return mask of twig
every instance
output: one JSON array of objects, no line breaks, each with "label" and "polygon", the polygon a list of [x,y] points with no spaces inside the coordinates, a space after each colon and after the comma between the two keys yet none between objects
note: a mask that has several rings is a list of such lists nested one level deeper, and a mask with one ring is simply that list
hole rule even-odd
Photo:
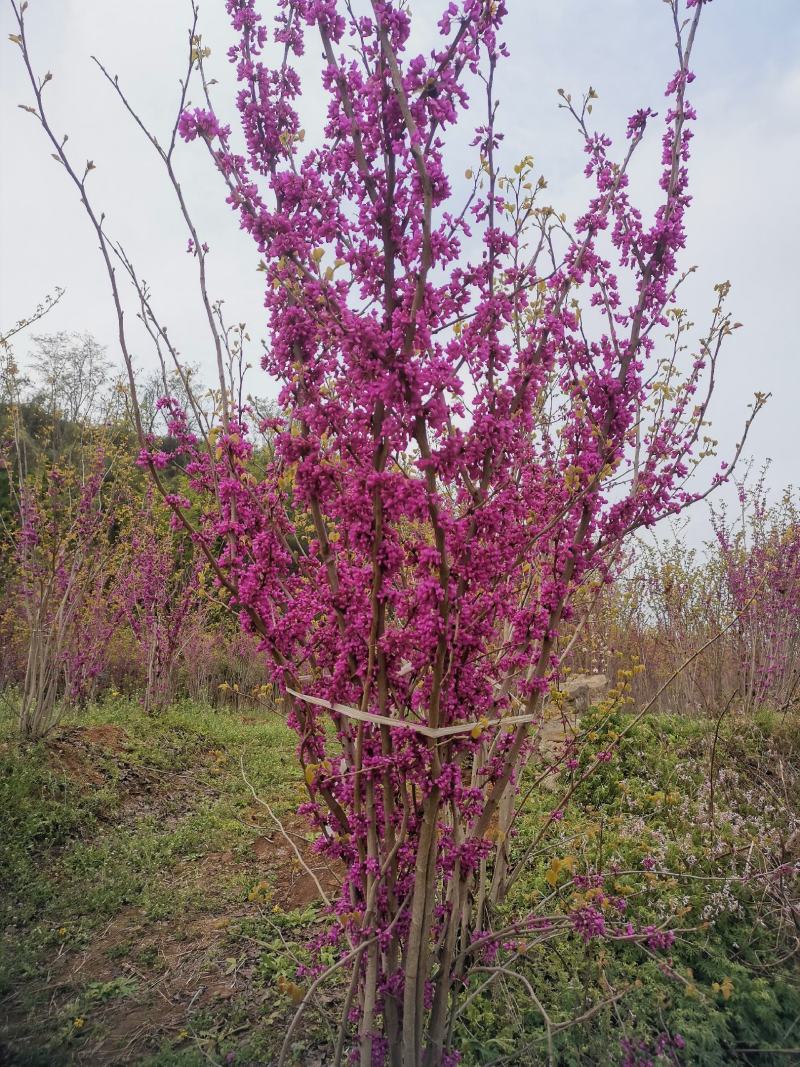
[{"label": "twig", "polygon": [[244,767],[242,754],[240,754],[240,766],[242,778],[250,790],[255,801],[266,809],[282,835],[291,847],[298,861],[314,882],[320,896],[326,906],[331,907],[331,902],[314,872],[305,861],[295,843],[287,832],[267,801],[260,797],[247,777]]},{"label": "twig", "polygon": [[[292,1036],[307,1005],[321,984],[330,976],[355,957],[359,958],[369,946],[378,942],[380,935],[375,935],[358,945],[340,959],[331,965],[316,978],[306,993],[293,1018],[283,1042],[276,1067],[283,1067]],[[386,929],[385,934],[389,934],[405,910],[410,897],[406,898],[400,906],[392,922]]]},{"label": "twig", "polygon": [[709,803],[710,837],[712,847],[713,849],[715,834],[715,810],[714,806],[715,792],[715,759],[721,724],[724,717],[730,708],[738,690],[734,690],[719,717],[716,724],[710,757],[709,782]]},{"label": "twig", "polygon": [[[744,606],[725,626],[687,657],[679,667],[671,674],[641,711],[620,731],[616,739],[608,744],[606,751],[617,748],[622,740],[654,706],[662,694],[685,669],[692,662],[728,631],[749,608],[761,590],[761,584],[753,595]],[[552,813],[546,821],[513,870],[509,873],[505,886],[506,892],[518,878],[528,859],[538,846],[550,826],[556,819]],[[557,803],[554,812],[561,810],[580,785],[588,779],[602,763],[596,759],[579,778],[574,781]]]},{"label": "twig", "polygon": [[515,978],[523,983],[529,995],[536,1005],[543,1019],[546,1028],[548,1053],[547,1057],[548,1067],[553,1067],[554,1063],[553,1036],[553,1025],[549,1015],[535,992],[531,984],[525,976],[509,967],[497,966],[495,967],[475,967],[473,971],[488,972],[493,975],[493,979],[502,974]]}]

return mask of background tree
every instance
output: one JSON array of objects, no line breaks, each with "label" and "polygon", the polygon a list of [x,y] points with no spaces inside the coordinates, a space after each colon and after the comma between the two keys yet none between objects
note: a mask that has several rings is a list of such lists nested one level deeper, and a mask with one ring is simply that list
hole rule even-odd
[{"label": "background tree", "polygon": [[108,383],[110,365],[104,349],[91,334],[68,333],[61,331],[55,334],[40,334],[33,337],[35,347],[29,358],[41,401],[54,423],[58,421],[75,424],[85,422],[99,415]]},{"label": "background tree", "polygon": [[121,546],[111,598],[115,617],[129,626],[138,647],[144,681],[143,701],[146,712],[162,711],[175,697],[180,663],[187,646],[205,623],[203,603],[200,598],[197,567],[192,558],[191,547],[170,527],[169,512],[155,501],[151,490],[137,500],[130,515],[130,535],[125,544]]}]

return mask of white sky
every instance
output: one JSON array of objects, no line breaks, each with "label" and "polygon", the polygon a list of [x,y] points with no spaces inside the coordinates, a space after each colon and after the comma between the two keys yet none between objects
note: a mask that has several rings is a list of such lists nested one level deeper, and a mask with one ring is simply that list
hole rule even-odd
[{"label": "white sky", "polygon": [[[700,265],[683,298],[699,327],[706,323],[716,280],[732,281],[731,310],[745,326],[732,337],[721,365],[712,427],[724,450],[733,447],[755,389],[774,394],[754,428],[747,451],[758,463],[772,459],[771,485],[799,482],[795,453],[800,404],[800,353],[798,349],[800,217],[800,0],[716,0],[705,10],[693,62],[698,77],[689,95],[699,112],[691,169],[694,204],[689,219],[690,244],[682,266]],[[109,233],[120,239],[154,292],[154,299],[187,361],[200,363],[211,381],[212,364],[184,231],[155,155],[124,113],[90,57],[95,53],[119,79],[148,123],[165,136],[174,111],[178,74],[184,72],[189,0],[31,0],[26,17],[33,59],[39,71],[55,75],[46,91],[54,130],[68,133],[75,161],[91,158],[97,166],[90,178],[95,204],[107,213]],[[509,169],[528,152],[548,179],[552,204],[574,216],[590,194],[582,175],[583,153],[573,125],[556,104],[560,86],[577,95],[591,83],[601,95],[592,118],[616,139],[631,112],[648,104],[663,112],[663,88],[675,65],[668,8],[658,0],[510,0],[506,38],[513,54],[499,75],[500,123],[506,134],[501,162]],[[103,265],[75,192],[54,161],[35,119],[15,106],[31,100],[17,48],[6,40],[15,29],[7,0],[0,0],[0,330],[20,318],[59,284],[67,293],[40,330],[89,330],[117,361],[115,322]],[[224,298],[227,318],[246,321],[254,337],[262,336],[261,283],[254,247],[239,229],[201,145],[181,146],[180,170],[198,225],[214,252],[210,262],[212,296]],[[221,0],[204,0],[200,12],[203,43],[211,47],[210,73],[219,79],[216,104],[223,115],[233,75],[224,54],[232,40]],[[636,174],[644,180],[642,202],[650,207],[660,131],[656,122]],[[436,20],[445,0],[410,0],[423,36]],[[318,79],[307,89],[312,116],[324,104]],[[136,336],[135,353],[143,368],[155,364],[145,342]],[[306,66],[313,71],[319,50],[311,46]],[[262,379],[251,391],[269,394],[270,386]],[[472,161],[459,152],[454,169]],[[24,363],[25,341],[16,350]]]}]

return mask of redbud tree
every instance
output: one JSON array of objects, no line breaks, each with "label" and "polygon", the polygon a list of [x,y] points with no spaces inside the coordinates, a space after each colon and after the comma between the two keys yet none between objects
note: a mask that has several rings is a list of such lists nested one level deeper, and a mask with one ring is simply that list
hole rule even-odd
[{"label": "redbud tree", "polygon": [[200,597],[196,561],[186,557],[184,541],[170,526],[170,513],[158,499],[154,500],[152,486],[140,503],[137,513],[131,516],[129,536],[120,551],[114,586],[110,597],[117,620],[125,622],[130,629],[139,655],[141,671],[145,679],[143,705],[147,713],[159,712],[174,699],[179,665],[188,645],[196,635],[204,614]]},{"label": "redbud tree", "polygon": [[111,463],[102,445],[89,449],[80,464],[48,465],[44,470],[28,476],[21,461],[20,436],[16,431],[9,446],[0,449],[0,470],[7,478],[13,509],[9,519],[0,516],[0,542],[14,566],[5,591],[9,608],[17,614],[14,630],[23,634],[27,655],[19,692],[19,730],[23,739],[36,741],[55,726],[65,705],[86,700],[105,665],[107,647],[114,620],[106,608],[107,593],[113,577],[113,532],[116,491],[108,485]]},{"label": "redbud tree", "polygon": [[[691,55],[705,3],[669,0],[678,67],[667,83],[656,210],[637,208],[629,184],[631,161],[658,116],[649,108],[635,111],[620,146],[591,127],[593,89],[579,102],[561,95],[584,143],[588,206],[571,226],[547,204],[529,158],[512,167],[503,155],[495,82],[505,57],[503,0],[455,0],[444,7],[428,51],[415,51],[410,8],[397,0],[280,0],[269,24],[251,0],[226,0],[238,41],[229,53],[238,82],[239,139],[216,114],[204,68],[207,52],[192,28],[191,57],[171,141],[148,138],[166,166],[188,229],[221,373],[217,424],[207,433],[170,397],[161,402],[196,500],[164,492],[247,631],[257,634],[286,704],[308,793],[303,810],[318,834],[317,847],[347,871],[329,936],[351,976],[334,1059],[338,1064],[353,1041],[361,1066],[456,1063],[452,1032],[472,968],[487,967],[521,930],[527,947],[554,936],[560,920],[539,915],[504,928],[495,910],[515,876],[509,845],[525,765],[536,751],[544,697],[558,669],[558,636],[582,582],[608,571],[626,536],[684,509],[726,476],[725,464],[701,490],[686,483],[710,448],[703,432],[721,344],[733,328],[720,285],[708,329],[689,346],[687,322],[676,305],[687,210],[689,149],[695,113],[688,100]],[[205,145],[224,182],[228,201],[258,250],[266,280],[264,369],[279,386],[280,414],[258,427],[273,438],[268,457],[254,454],[252,413],[229,388],[206,294],[206,256],[172,168],[176,136]],[[46,121],[42,83],[32,73],[21,15],[19,39],[35,93],[34,111],[83,201],[105,256],[133,386],[110,242],[81,177]],[[301,121],[304,89],[295,64],[307,47],[321,53],[321,84],[327,103],[323,124],[309,136]],[[586,938],[616,935],[613,921],[589,906],[566,924]],[[455,176],[447,152],[470,123],[474,168]],[[164,456],[144,438],[141,459],[160,487]],[[317,972],[283,1045],[288,1052],[298,1020],[329,971]],[[191,106],[186,88],[194,71],[200,76],[203,106]],[[563,767],[579,766],[566,750]]]},{"label": "redbud tree", "polygon": [[777,502],[771,503],[765,485],[767,468],[763,468],[752,485],[745,478],[737,482],[738,514],[720,506],[713,512],[713,526],[726,596],[726,609],[738,617],[730,641],[736,677],[736,688],[744,710],[749,714],[765,706],[784,710],[796,704],[800,677],[798,666],[798,649],[800,642],[800,511],[795,490],[787,488]]}]

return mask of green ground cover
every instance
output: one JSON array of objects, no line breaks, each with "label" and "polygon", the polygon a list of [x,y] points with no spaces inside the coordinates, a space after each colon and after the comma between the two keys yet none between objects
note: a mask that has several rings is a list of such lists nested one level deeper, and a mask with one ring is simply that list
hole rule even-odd
[{"label": "green ground cover", "polygon": [[[327,921],[313,880],[303,869],[263,802],[272,808],[325,889],[334,893],[340,874],[312,852],[306,828],[293,812],[304,791],[294,764],[294,739],[273,713],[177,705],[160,718],[147,718],[133,702],[118,697],[87,709],[36,746],[19,747],[7,720],[0,743],[0,1063],[31,1065],[138,1063],[152,1067],[271,1064],[304,988],[297,967],[309,959],[309,941]],[[764,715],[755,723],[726,718],[717,732],[713,722],[661,717],[640,723],[614,759],[585,784],[540,843],[496,921],[510,921],[528,911],[565,912],[592,901],[597,888],[582,880],[603,870],[605,892],[626,897],[626,917],[638,928],[668,922],[681,930],[664,951],[570,934],[515,956],[514,968],[538,995],[538,1007],[520,977],[503,975],[469,1004],[458,1020],[458,1040],[467,1065],[548,1063],[548,1018],[553,1062],[567,1066],[635,1062],[705,1064],[800,1062],[800,976],[796,956],[800,927],[797,880],[800,728],[795,720]],[[321,990],[298,1032],[294,1063],[327,1065],[343,987],[336,978]],[[547,819],[565,779],[533,794],[511,849],[519,857]],[[624,717],[596,714],[582,723],[598,752],[623,725]]]}]

